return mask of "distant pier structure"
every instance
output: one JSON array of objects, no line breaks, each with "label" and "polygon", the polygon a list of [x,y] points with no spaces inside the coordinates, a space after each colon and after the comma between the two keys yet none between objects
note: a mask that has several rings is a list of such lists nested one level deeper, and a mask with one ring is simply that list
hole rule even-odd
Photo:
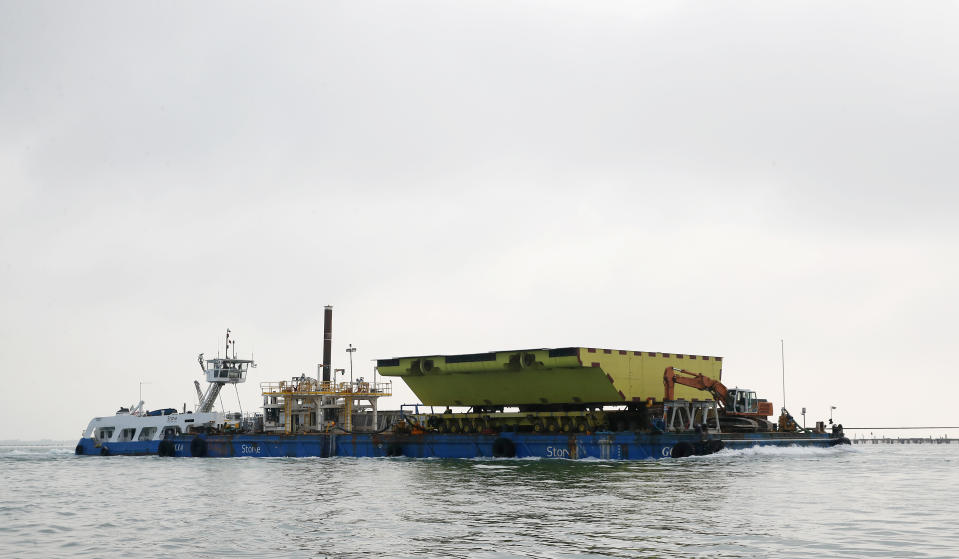
[{"label": "distant pier structure", "polygon": [[929,437],[925,438],[919,437],[873,437],[861,438],[857,437],[852,439],[853,444],[950,444],[954,442],[959,442],[959,439],[944,436],[942,437]]},{"label": "distant pier structure", "polygon": [[959,430],[959,426],[940,426],[926,427],[911,426],[907,427],[859,427],[845,428],[850,431],[858,431],[863,434],[854,434],[851,438],[852,443],[857,444],[950,444],[954,442],[959,442],[959,438],[952,438],[947,434],[936,436],[930,435],[925,437],[876,435],[875,431],[900,431],[907,430],[944,431]]}]

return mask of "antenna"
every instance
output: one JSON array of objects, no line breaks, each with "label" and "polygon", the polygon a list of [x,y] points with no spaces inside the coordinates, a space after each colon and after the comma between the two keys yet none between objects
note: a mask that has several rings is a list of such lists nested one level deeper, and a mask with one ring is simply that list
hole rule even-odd
[{"label": "antenna", "polygon": [[785,380],[784,352],[784,342],[781,338],[781,354],[782,376],[782,380],[783,402],[783,409],[786,409],[786,403]]}]

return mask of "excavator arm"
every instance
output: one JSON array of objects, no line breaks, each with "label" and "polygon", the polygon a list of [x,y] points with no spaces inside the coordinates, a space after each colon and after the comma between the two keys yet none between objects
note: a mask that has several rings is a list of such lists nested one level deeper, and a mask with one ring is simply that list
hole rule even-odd
[{"label": "excavator arm", "polygon": [[[765,400],[756,400],[754,392],[735,388],[731,399],[729,389],[718,380],[707,377],[701,374],[672,367],[667,367],[664,372],[665,400],[675,400],[675,385],[678,384],[710,392],[715,400],[727,415],[736,415],[752,417],[768,417],[773,415],[772,403]],[[747,398],[742,401],[732,401],[745,394]]]},{"label": "excavator arm", "polygon": [[710,392],[715,400],[720,403],[721,406],[725,404],[728,392],[726,387],[719,381],[706,376],[670,366],[665,369],[664,374],[665,396],[666,401],[675,399],[675,384],[678,384]]}]

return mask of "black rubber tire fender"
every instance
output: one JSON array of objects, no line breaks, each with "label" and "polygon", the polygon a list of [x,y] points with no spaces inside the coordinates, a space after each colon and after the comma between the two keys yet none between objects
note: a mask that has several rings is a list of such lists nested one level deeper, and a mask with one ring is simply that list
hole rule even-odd
[{"label": "black rubber tire fender", "polygon": [[175,448],[174,444],[171,440],[165,439],[159,442],[157,454],[162,457],[170,457],[174,456],[175,452]]},{"label": "black rubber tire fender", "polygon": [[391,442],[387,444],[386,451],[386,457],[394,457],[403,456],[404,454],[402,445],[398,442]]},{"label": "black rubber tire fender", "polygon": [[492,453],[494,457],[503,458],[512,458],[516,456],[516,449],[515,444],[511,439],[504,437],[500,437],[495,439],[492,446]]},{"label": "black rubber tire fender", "polygon": [[78,444],[75,448],[75,455],[80,455],[84,454],[83,447],[81,444]]},{"label": "black rubber tire fender", "polygon": [[111,454],[109,448],[106,446],[102,446],[100,451],[100,455],[103,456],[110,456]]},{"label": "black rubber tire fender", "polygon": [[192,440],[190,445],[190,449],[192,457],[206,457],[208,450],[207,443],[204,438],[197,437]]},{"label": "black rubber tire fender", "polygon": [[687,442],[679,442],[672,448],[671,453],[671,458],[681,458],[693,455],[695,451],[693,445]]},{"label": "black rubber tire fender", "polygon": [[708,441],[707,446],[708,453],[711,454],[721,451],[725,448],[725,444],[722,440],[716,439]]}]

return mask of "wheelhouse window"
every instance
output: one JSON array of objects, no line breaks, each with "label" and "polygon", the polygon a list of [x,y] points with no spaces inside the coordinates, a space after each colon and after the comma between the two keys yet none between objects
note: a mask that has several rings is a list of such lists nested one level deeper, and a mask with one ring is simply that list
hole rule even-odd
[{"label": "wheelhouse window", "polygon": [[118,440],[122,442],[128,441],[132,441],[134,437],[135,431],[136,433],[136,428],[126,428],[121,430]]},{"label": "wheelhouse window", "polygon": [[114,431],[114,427],[105,427],[97,430],[95,438],[100,441],[104,440],[108,440],[112,439]]},{"label": "wheelhouse window", "polygon": [[180,430],[179,426],[169,426],[164,428],[162,433],[164,438],[173,436],[181,434],[181,430]]},{"label": "wheelhouse window", "polygon": [[157,427],[146,427],[141,429],[140,433],[137,440],[140,441],[148,441],[153,439],[155,434],[157,430]]}]

